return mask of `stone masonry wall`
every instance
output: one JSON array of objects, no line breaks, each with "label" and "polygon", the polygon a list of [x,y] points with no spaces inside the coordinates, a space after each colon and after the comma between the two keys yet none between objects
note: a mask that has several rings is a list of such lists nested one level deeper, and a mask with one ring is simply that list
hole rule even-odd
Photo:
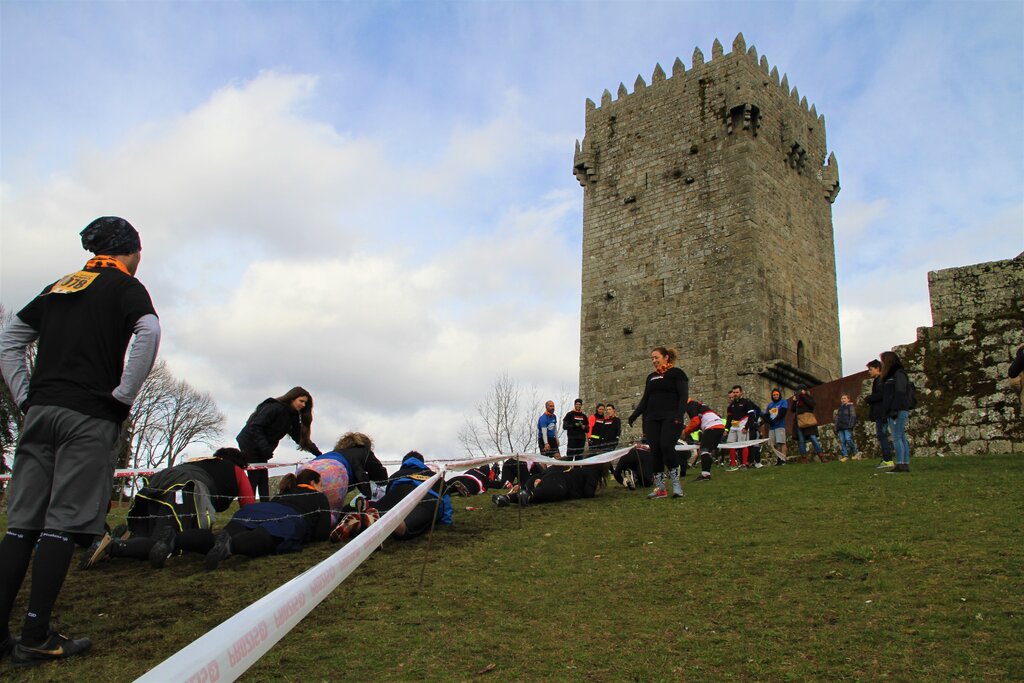
[{"label": "stone masonry wall", "polygon": [[895,349],[908,368],[908,373],[918,390],[918,408],[912,412],[908,430],[912,456],[942,455],[975,455],[989,453],[1024,453],[1024,416],[1019,395],[1009,389],[1007,369],[1018,346],[1024,343],[1024,253],[1015,258],[932,272],[928,275],[934,327],[918,328],[917,342]]},{"label": "stone masonry wall", "polygon": [[677,58],[670,77],[657,65],[650,86],[639,75],[630,94],[621,84],[615,101],[606,89],[599,107],[587,100],[585,138],[577,146],[573,172],[585,189],[581,318],[580,394],[588,406],[609,399],[626,415],[635,406],[650,368],[649,349],[658,345],[674,346],[681,352],[680,365],[691,378],[691,395],[723,410],[729,388],[739,382],[755,400],[766,402],[771,383],[756,371],[760,364],[779,357],[796,358],[800,346],[804,363],[825,380],[840,375],[839,331],[831,205],[839,189],[837,162],[826,150],[824,118],[774,68],[738,35],[728,55],[716,39],[709,62],[695,49],[690,71]]}]

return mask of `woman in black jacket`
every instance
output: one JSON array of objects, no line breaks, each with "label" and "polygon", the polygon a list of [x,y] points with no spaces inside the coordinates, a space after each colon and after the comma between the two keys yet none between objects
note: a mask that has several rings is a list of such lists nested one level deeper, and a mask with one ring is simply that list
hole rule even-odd
[{"label": "woman in black jacket", "polygon": [[895,468],[890,472],[909,472],[909,442],[906,435],[906,426],[909,415],[910,403],[910,381],[897,354],[891,351],[880,353],[882,386],[882,401],[883,413],[887,418],[895,453]]},{"label": "woman in black jacket", "polygon": [[[313,398],[303,387],[294,387],[283,396],[266,399],[257,406],[236,438],[239,448],[250,464],[268,462],[283,436],[289,436],[298,444],[300,449],[318,456],[322,454],[310,437],[311,425],[313,417]],[[264,468],[247,471],[250,481],[261,502],[269,498],[268,471]]]},{"label": "woman in black jacket", "polygon": [[643,432],[653,460],[655,489],[647,496],[652,499],[667,497],[664,474],[664,468],[668,468],[673,487],[673,497],[683,497],[680,476],[685,475],[686,459],[681,462],[674,446],[688,420],[685,411],[689,396],[688,377],[682,370],[674,366],[677,356],[675,349],[656,347],[650,352],[654,370],[646,379],[644,392],[640,402],[628,419],[630,428],[639,416],[643,415]]}]

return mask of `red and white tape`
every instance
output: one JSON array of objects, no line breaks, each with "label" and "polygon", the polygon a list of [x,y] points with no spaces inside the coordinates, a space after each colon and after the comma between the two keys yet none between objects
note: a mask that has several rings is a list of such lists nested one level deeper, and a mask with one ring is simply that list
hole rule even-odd
[{"label": "red and white tape", "polygon": [[153,683],[171,681],[190,683],[217,683],[234,681],[267,652],[354,571],[392,532],[444,474],[443,470],[421,484],[378,521],[331,556],[237,613],[137,679],[136,683]]}]

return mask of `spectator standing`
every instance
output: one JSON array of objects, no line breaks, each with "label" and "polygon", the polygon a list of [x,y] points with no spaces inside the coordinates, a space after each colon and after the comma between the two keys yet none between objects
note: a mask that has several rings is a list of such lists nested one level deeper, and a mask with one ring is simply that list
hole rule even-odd
[{"label": "spectator standing", "polygon": [[605,441],[605,450],[610,451],[618,448],[621,431],[621,421],[613,404],[610,403],[605,406],[605,431],[604,435]]},{"label": "spectator standing", "polygon": [[[798,394],[793,397],[799,451],[801,455],[806,455],[806,442],[810,441],[820,462],[824,462],[821,445],[818,439],[818,430],[817,421],[814,413],[815,401],[805,385],[799,385]],[[801,415],[806,416],[801,419]]]},{"label": "spectator standing", "polygon": [[605,405],[599,402],[596,406],[593,414],[588,417],[588,448],[591,453],[596,454],[604,451],[603,443],[604,439],[605,417]]},{"label": "spectator standing", "polygon": [[881,372],[881,362],[874,358],[866,365],[872,384],[871,393],[863,399],[869,407],[869,417],[875,424],[876,437],[879,443],[881,454],[881,462],[875,469],[886,469],[894,467],[893,446],[890,440],[890,434],[887,417],[884,411]]},{"label": "spectator standing", "polygon": [[889,429],[892,435],[895,460],[895,467],[889,472],[909,472],[909,444],[906,434],[906,426],[912,401],[909,379],[897,354],[891,351],[886,351],[880,354],[882,386],[882,401],[883,409],[888,421]]},{"label": "spectator standing", "polygon": [[[313,397],[304,388],[296,386],[278,398],[268,398],[259,404],[236,437],[238,445],[248,463],[267,463],[271,458],[281,439],[287,435],[297,443],[300,449],[318,456],[322,453],[311,439],[311,425],[313,418]],[[269,480],[267,467],[247,470],[253,490],[258,494],[260,501],[269,501]]]},{"label": "spectator standing", "polygon": [[[9,496],[6,534],[0,544],[0,655],[9,652],[15,665],[30,665],[77,655],[91,648],[90,639],[70,639],[50,629],[50,615],[71,562],[75,544],[86,545],[102,533],[110,496],[121,425],[153,364],[159,346],[160,324],[146,288],[135,277],[141,258],[141,242],[135,228],[121,217],[100,217],[80,232],[83,247],[95,255],[82,269],[49,285],[17,314],[0,337],[0,363],[5,380],[26,418],[16,450]],[[20,640],[16,645],[9,632],[10,611],[31,563],[32,581]],[[25,350],[38,339],[38,349],[34,369],[30,370]],[[125,358],[132,336],[134,340],[126,363]]]},{"label": "spectator standing", "polygon": [[628,419],[630,427],[642,414],[644,436],[649,446],[654,466],[654,489],[647,497],[653,499],[667,497],[664,469],[668,468],[673,487],[673,497],[683,497],[680,479],[685,473],[686,460],[682,460],[682,474],[680,470],[680,459],[675,449],[675,445],[687,421],[686,412],[689,389],[688,377],[682,370],[674,366],[677,356],[676,350],[661,346],[651,350],[651,360],[655,370],[647,376],[644,392],[640,402]]},{"label": "spectator standing", "polygon": [[771,401],[767,404],[765,411],[768,429],[769,444],[776,450],[777,460],[776,465],[785,465],[787,461],[787,448],[786,417],[789,407],[788,401],[783,398],[780,388],[773,388],[770,394]]},{"label": "spectator standing", "polygon": [[[756,425],[757,408],[750,400],[743,397],[743,391],[741,385],[734,385],[729,393],[729,402],[726,413],[727,443],[738,443],[748,439],[748,425]],[[741,464],[742,468],[747,468],[749,463],[749,451],[747,446],[741,449],[729,449],[730,465],[729,471],[735,471],[741,469],[737,465],[737,450],[741,451]]]},{"label": "spectator standing", "polygon": [[840,462],[848,461],[850,455],[857,459],[857,448],[853,436],[853,429],[856,424],[856,413],[854,404],[850,400],[849,395],[843,394],[840,399],[841,403],[835,412],[834,423],[840,446],[841,453]]},{"label": "spectator standing", "polygon": [[570,460],[574,460],[581,456],[585,449],[589,425],[587,415],[582,411],[583,399],[577,398],[574,402],[573,410],[567,413],[562,419],[562,429],[566,432],[567,446],[566,457]]},{"label": "spectator standing", "polygon": [[542,455],[557,458],[559,457],[559,445],[557,437],[558,421],[555,415],[555,402],[548,400],[545,405],[545,411],[538,419],[537,427],[538,447]]}]

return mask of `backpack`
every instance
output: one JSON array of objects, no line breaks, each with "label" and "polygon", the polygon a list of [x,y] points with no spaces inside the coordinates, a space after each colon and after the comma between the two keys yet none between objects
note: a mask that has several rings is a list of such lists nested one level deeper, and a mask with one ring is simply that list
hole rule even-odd
[{"label": "backpack", "polygon": [[908,377],[907,390],[907,410],[911,410],[915,409],[917,405],[916,388],[913,382]]}]

